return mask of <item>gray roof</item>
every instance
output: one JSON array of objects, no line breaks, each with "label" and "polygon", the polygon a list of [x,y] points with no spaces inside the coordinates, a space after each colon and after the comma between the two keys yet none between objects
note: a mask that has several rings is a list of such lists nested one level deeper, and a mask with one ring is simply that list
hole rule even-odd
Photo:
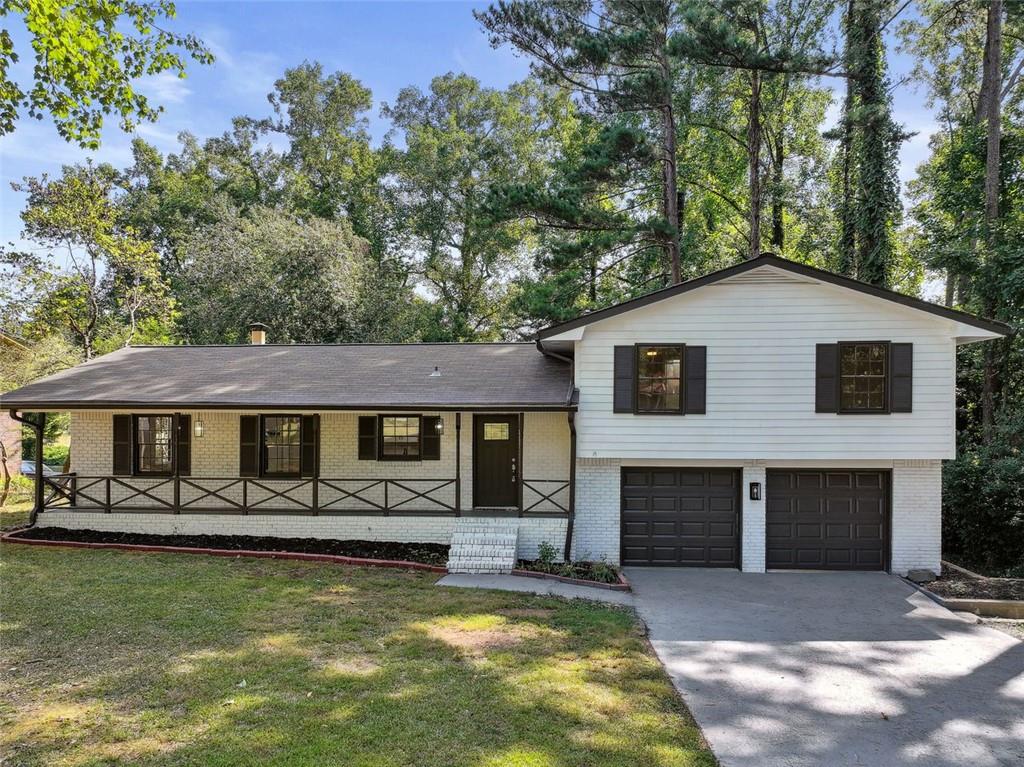
[{"label": "gray roof", "polygon": [[[396,409],[517,408],[564,409],[572,406],[570,365],[541,354],[534,344],[425,344],[174,346],[144,346],[123,348],[0,396],[2,409],[49,410],[156,407],[247,409]],[[441,376],[430,376],[436,365]]]}]

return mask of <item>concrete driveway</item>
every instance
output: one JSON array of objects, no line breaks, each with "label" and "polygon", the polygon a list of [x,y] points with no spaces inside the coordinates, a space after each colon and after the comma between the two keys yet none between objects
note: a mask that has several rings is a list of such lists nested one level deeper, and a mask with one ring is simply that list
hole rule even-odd
[{"label": "concrete driveway", "polygon": [[635,592],[637,610],[649,626],[651,642],[724,767],[948,767],[1004,765],[1024,766],[1024,644],[1004,633],[967,622],[943,609],[895,577],[877,573],[784,573],[754,574],[718,570],[627,568]]}]

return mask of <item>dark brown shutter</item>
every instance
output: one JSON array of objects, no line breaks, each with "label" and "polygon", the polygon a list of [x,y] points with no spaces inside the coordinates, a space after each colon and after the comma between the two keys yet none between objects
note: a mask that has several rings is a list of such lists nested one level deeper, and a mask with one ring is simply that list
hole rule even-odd
[{"label": "dark brown shutter", "polygon": [[360,416],[358,419],[358,460],[377,460],[377,416]]},{"label": "dark brown shutter", "polygon": [[442,418],[438,416],[425,416],[421,418],[421,430],[422,460],[440,460],[441,447],[441,435],[438,430],[438,424],[442,422]]},{"label": "dark brown shutter", "polygon": [[177,414],[176,447],[176,464],[177,474],[181,476],[189,476],[191,472],[191,418],[189,414]]},{"label": "dark brown shutter", "polygon": [[240,477],[253,477],[259,475],[260,463],[260,417],[255,415],[241,415],[240,419],[239,472]]},{"label": "dark brown shutter", "polygon": [[913,366],[913,343],[892,343],[890,347],[890,412],[912,412],[912,394],[913,386],[912,382]]},{"label": "dark brown shutter", "polygon": [[113,419],[113,465],[112,474],[119,476],[127,476],[133,474],[133,420],[131,415],[114,414]]},{"label": "dark brown shutter", "polygon": [[685,357],[684,368],[685,383],[684,396],[684,413],[701,414],[706,413],[706,358],[707,348],[703,346],[693,346],[685,345],[684,350]]},{"label": "dark brown shutter", "polygon": [[613,394],[613,412],[626,412],[630,413],[634,411],[635,381],[635,346],[615,346],[614,351]]},{"label": "dark brown shutter", "polygon": [[820,344],[816,345],[815,412],[834,413],[838,412],[838,387],[837,383],[839,359],[839,345],[834,344]]},{"label": "dark brown shutter", "polygon": [[319,476],[319,415],[302,415],[300,433],[301,441],[300,464],[300,473],[302,477],[314,477]]}]

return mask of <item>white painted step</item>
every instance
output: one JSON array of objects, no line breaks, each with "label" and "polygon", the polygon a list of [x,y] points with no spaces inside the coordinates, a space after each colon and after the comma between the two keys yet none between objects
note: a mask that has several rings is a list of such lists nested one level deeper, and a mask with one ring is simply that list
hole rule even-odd
[{"label": "white painted step", "polygon": [[508,573],[515,567],[519,527],[517,519],[459,518],[456,523],[452,537],[447,568],[450,572],[471,573]]}]

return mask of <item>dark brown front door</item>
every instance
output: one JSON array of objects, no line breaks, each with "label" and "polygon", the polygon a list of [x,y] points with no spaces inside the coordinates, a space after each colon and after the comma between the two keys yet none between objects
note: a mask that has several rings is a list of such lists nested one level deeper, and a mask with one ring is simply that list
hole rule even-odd
[{"label": "dark brown front door", "polygon": [[473,472],[474,484],[473,506],[478,507],[497,507],[516,508],[519,502],[519,448],[518,415],[489,415],[475,414],[474,419],[474,468]]},{"label": "dark brown front door", "polygon": [[888,496],[889,472],[874,470],[771,470],[767,472],[766,564],[768,568],[783,569],[850,570],[882,570],[886,568],[889,519]]},{"label": "dark brown front door", "polygon": [[740,470],[725,468],[689,468],[651,467],[653,468],[622,468],[621,501],[621,560],[624,565],[724,567],[739,567],[740,497]]}]

